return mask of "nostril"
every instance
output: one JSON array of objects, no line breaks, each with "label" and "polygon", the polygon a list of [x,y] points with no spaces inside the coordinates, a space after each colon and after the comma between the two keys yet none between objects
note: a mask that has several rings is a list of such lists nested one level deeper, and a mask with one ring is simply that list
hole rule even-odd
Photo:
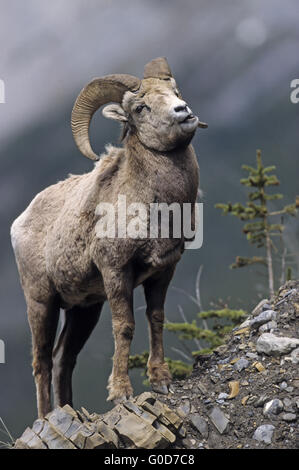
[{"label": "nostril", "polygon": [[188,106],[184,105],[185,106],[181,105],[176,107],[175,106],[174,111],[178,113],[178,112],[187,111],[187,107]]}]

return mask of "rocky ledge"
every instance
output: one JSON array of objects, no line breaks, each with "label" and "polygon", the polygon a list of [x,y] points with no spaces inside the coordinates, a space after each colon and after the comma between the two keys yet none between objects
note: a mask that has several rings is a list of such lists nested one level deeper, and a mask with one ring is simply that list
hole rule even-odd
[{"label": "rocky ledge", "polygon": [[160,398],[182,416],[188,435],[176,443],[176,447],[206,448],[298,448],[299,442],[298,424],[299,390],[299,281],[290,281],[280,288],[277,296],[271,301],[265,299],[260,302],[246,320],[232,332],[226,344],[221,346],[211,356],[199,356],[192,375],[187,380],[175,382],[172,386],[173,393],[164,398]]},{"label": "rocky ledge", "polygon": [[119,405],[105,415],[89,414],[85,409],[76,412],[68,406],[56,409],[43,420],[37,420],[31,429],[27,428],[21,438],[16,441],[15,448],[69,449],[136,448],[158,449],[166,447],[200,449],[229,448],[298,448],[299,442],[298,424],[299,392],[299,281],[291,281],[281,287],[275,299],[261,301],[246,320],[231,333],[225,345],[220,346],[211,356],[199,356],[189,379],[172,383],[170,394],[166,396],[146,392],[130,401]]},{"label": "rocky ledge", "polygon": [[67,405],[62,408],[57,408],[47,415],[45,419],[37,419],[31,429],[27,428],[21,437],[15,443],[15,449],[117,449],[121,448],[136,449],[162,449],[173,445],[178,438],[186,436],[182,418],[173,411],[165,404],[158,401],[151,393],[146,392],[133,399],[118,405],[106,414],[100,415],[95,413],[90,414],[83,408],[77,412]]}]

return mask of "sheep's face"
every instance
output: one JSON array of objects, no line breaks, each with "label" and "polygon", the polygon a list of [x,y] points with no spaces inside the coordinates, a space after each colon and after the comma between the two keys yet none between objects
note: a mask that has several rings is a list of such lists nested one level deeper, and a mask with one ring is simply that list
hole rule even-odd
[{"label": "sheep's face", "polygon": [[153,78],[143,79],[140,89],[136,93],[126,92],[121,105],[113,104],[106,107],[103,112],[105,117],[124,122],[131,130],[135,132],[142,143],[148,147],[160,151],[170,151],[180,146],[189,144],[198,126],[199,120],[192,112],[180,95],[174,79],[170,78],[166,80]]}]

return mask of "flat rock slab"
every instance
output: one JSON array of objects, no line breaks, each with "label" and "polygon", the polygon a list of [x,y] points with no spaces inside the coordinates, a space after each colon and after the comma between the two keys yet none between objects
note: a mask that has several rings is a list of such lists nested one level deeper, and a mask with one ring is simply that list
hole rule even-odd
[{"label": "flat rock slab", "polygon": [[193,428],[197,430],[205,439],[207,439],[209,434],[208,425],[205,419],[203,418],[198,414],[192,414],[190,418],[190,422]]},{"label": "flat rock slab", "polygon": [[180,417],[165,404],[160,402],[150,393],[144,393],[137,398],[118,405],[105,415],[89,414],[84,408],[81,412],[73,410],[69,405],[62,408],[58,407],[50,413],[43,419],[36,420],[31,429],[27,428],[23,434],[16,442],[14,448],[19,449],[113,449],[121,448],[142,449],[157,449],[166,448],[175,443],[177,437],[185,435],[182,418]]},{"label": "flat rock slab", "polygon": [[219,407],[214,407],[209,415],[209,417],[211,421],[214,425],[220,434],[224,434],[227,429],[229,423],[229,419],[228,418]]}]

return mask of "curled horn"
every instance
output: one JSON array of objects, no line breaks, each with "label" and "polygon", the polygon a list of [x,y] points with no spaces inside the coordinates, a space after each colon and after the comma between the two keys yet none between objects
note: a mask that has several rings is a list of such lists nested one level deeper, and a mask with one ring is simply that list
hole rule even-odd
[{"label": "curled horn", "polygon": [[153,60],[146,65],[144,69],[144,79],[151,78],[167,79],[172,77],[172,73],[166,58],[162,57],[160,57]]},{"label": "curled horn", "polygon": [[114,102],[121,103],[124,95],[126,91],[136,91],[140,86],[140,80],[134,76],[123,74],[114,74],[92,80],[80,93],[75,103],[72,113],[71,125],[74,139],[77,146],[84,156],[92,160],[98,160],[99,158],[92,149],[89,136],[89,131],[91,120],[95,112],[102,106],[110,102]]}]

